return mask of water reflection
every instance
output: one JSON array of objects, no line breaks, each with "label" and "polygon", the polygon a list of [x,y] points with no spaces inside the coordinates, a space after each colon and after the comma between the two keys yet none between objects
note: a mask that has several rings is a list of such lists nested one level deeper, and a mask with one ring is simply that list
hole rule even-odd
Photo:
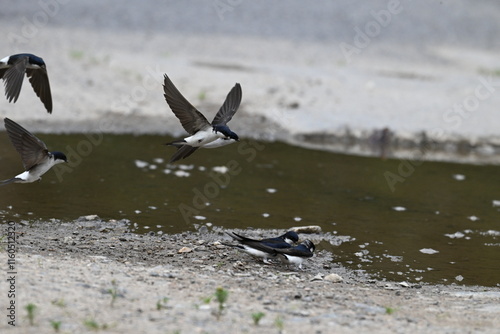
[{"label": "water reflection", "polygon": [[[41,182],[27,185],[17,184],[1,188],[0,215],[6,219],[52,219],[71,220],[83,215],[96,214],[105,219],[129,219],[138,225],[138,231],[182,232],[203,224],[235,228],[257,227],[262,228],[286,228],[299,225],[320,225],[324,231],[347,237],[339,245],[319,244],[334,253],[334,260],[355,268],[363,269],[378,277],[401,281],[476,284],[494,286],[500,283],[500,228],[498,224],[500,202],[498,167],[426,162],[416,167],[395,183],[388,183],[387,172],[400,176],[401,161],[349,156],[299,148],[279,143],[243,142],[214,150],[202,149],[195,155],[175,165],[166,164],[174,149],[161,145],[171,139],[161,136],[107,135],[91,140],[85,135],[58,136],[40,135],[50,149],[74,152],[66,169],[49,171]],[[20,160],[4,133],[0,133],[0,147],[1,179],[12,177],[23,169]]]}]

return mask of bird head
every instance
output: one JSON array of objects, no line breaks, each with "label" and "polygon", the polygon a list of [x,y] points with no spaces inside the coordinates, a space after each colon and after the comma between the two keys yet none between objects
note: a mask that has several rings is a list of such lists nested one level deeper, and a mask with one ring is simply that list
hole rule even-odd
[{"label": "bird head", "polygon": [[235,140],[235,141],[239,141],[239,138],[237,134],[231,131],[232,132],[230,132],[228,137]]},{"label": "bird head", "polygon": [[286,242],[290,244],[298,242],[299,238],[297,233],[293,231],[288,231],[282,236],[285,242]]},{"label": "bird head", "polygon": [[65,154],[61,152],[55,151],[56,152],[51,152],[52,156],[53,154],[54,160],[57,164],[58,163],[66,162],[67,164],[67,158]]},{"label": "bird head", "polygon": [[213,131],[217,133],[218,132],[222,133],[227,138],[234,139],[235,141],[239,141],[239,139],[238,135],[230,130],[228,126],[224,125],[214,125],[213,127]]},{"label": "bird head", "polygon": [[311,242],[313,241],[308,240],[304,240],[301,244],[308,248],[310,252],[313,253],[315,250],[315,245]]}]

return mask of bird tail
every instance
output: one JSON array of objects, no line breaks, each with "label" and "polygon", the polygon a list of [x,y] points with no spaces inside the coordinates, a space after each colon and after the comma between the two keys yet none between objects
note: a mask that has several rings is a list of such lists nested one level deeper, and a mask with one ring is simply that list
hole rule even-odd
[{"label": "bird tail", "polygon": [[0,186],[2,186],[10,184],[15,182],[19,180],[18,178],[13,178],[9,179],[0,181]]},{"label": "bird tail", "polygon": [[234,244],[223,242],[221,240],[221,243],[222,245],[234,248],[244,249],[242,248],[244,247],[239,244]]},{"label": "bird tail", "polygon": [[[240,236],[234,232],[227,232],[226,230],[226,234],[228,235],[234,240],[239,242],[243,240],[243,237]],[[222,242],[220,243],[223,244],[223,245],[235,248],[243,249],[244,247],[240,244],[234,244]]]},{"label": "bird tail", "polygon": [[226,234],[227,234],[235,240],[240,241],[241,241],[245,238],[239,235],[234,232],[226,232]]},{"label": "bird tail", "polygon": [[167,145],[178,147],[181,147],[186,144],[186,141],[184,140],[179,140],[171,142],[164,144]]},{"label": "bird tail", "polygon": [[198,147],[194,147],[187,145],[181,145],[179,146],[173,145],[177,147],[177,150],[173,155],[169,161],[169,163],[172,163],[181,159],[187,158],[189,156],[196,151]]}]

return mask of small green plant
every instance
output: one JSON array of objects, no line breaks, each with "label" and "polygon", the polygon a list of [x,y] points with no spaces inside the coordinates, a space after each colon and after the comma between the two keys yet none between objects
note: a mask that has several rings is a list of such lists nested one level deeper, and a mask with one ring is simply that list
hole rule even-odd
[{"label": "small green plant", "polygon": [[260,321],[265,315],[265,313],[261,312],[255,312],[257,313],[252,313],[252,318],[255,326],[258,326]]},{"label": "small green plant", "polygon": [[61,321],[56,321],[52,320],[50,321],[52,328],[53,328],[55,332],[59,332],[60,330],[61,325]]},{"label": "small green plant", "polygon": [[198,99],[201,101],[205,100],[206,96],[206,92],[204,91],[200,91],[198,95]]},{"label": "small green plant", "polygon": [[217,320],[219,320],[222,313],[224,309],[224,305],[227,300],[229,293],[229,291],[221,287],[219,287],[216,289],[215,296],[217,301],[219,305],[218,307],[218,311],[216,313]]},{"label": "small green plant", "polygon": [[62,299],[55,299],[51,301],[52,304],[56,306],[61,307],[61,308],[66,306],[66,304],[64,300]]},{"label": "small green plant", "polygon": [[70,57],[74,59],[79,60],[83,58],[84,54],[84,52],[82,52],[84,51],[74,50],[70,52]]},{"label": "small green plant", "polygon": [[95,331],[99,330],[100,327],[98,323],[93,319],[88,319],[84,321],[84,325],[90,330],[94,330]]},{"label": "small green plant", "polygon": [[283,331],[284,327],[284,321],[282,317],[281,316],[277,316],[275,319],[274,323],[275,325],[278,329],[280,333]]},{"label": "small green plant", "polygon": [[157,310],[165,309],[167,308],[167,304],[169,300],[169,298],[165,297],[157,301],[156,306]]},{"label": "small green plant", "polygon": [[111,307],[113,307],[116,299],[118,297],[118,293],[117,284],[115,280],[113,279],[111,283],[112,284],[112,288],[108,289],[107,291],[111,296],[111,304],[110,302]]},{"label": "small green plant", "polygon": [[[200,299],[201,303],[206,305],[210,304],[211,301],[213,297],[211,294],[211,296],[205,297],[200,297]],[[200,304],[195,304],[195,308],[198,310],[200,308]]]},{"label": "small green plant", "polygon": [[394,313],[395,311],[395,309],[391,307],[385,307],[386,314],[390,315]]},{"label": "small green plant", "polygon": [[105,330],[108,329],[108,325],[107,324],[99,325],[95,319],[94,319],[88,318],[90,319],[86,319],[83,324],[90,330],[95,331],[101,330],[101,329]]},{"label": "small green plant", "polygon": [[496,76],[500,76],[500,69],[496,68],[494,69],[484,68],[480,68],[479,67],[478,72],[483,75]]},{"label": "small green plant", "polygon": [[27,305],[26,304],[25,308],[28,314],[27,316],[30,324],[32,327],[34,324],[35,313],[37,308],[37,307],[35,304],[31,303]]}]

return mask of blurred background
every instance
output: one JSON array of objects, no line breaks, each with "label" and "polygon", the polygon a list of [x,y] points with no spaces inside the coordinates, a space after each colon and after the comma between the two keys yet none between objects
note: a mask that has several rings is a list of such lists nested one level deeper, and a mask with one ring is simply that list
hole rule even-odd
[{"label": "blurred background", "polygon": [[[5,37],[0,42],[4,55],[29,51],[46,59],[55,104],[53,117],[48,116],[26,84],[17,105],[0,100],[1,116],[16,115],[17,119],[46,132],[125,132],[181,135],[183,131],[164,102],[161,85],[163,73],[168,73],[182,92],[203,110],[216,110],[231,87],[238,81],[242,84],[244,94],[242,107],[232,127],[243,136],[264,139],[279,139],[291,143],[362,154],[377,154],[377,146],[391,144],[395,156],[408,156],[415,145],[425,146],[430,139],[436,144],[427,150],[427,158],[461,160],[460,155],[471,153],[483,161],[497,161],[499,119],[495,109],[500,103],[500,67],[498,63],[500,6],[494,1],[319,1],[306,5],[300,1],[279,2],[232,0],[195,1],[98,1],[42,0],[36,3],[12,0],[3,1],[0,24]],[[96,119],[112,119],[104,129],[96,128]]]},{"label": "blurred background", "polygon": [[[295,225],[321,225],[325,236],[318,248],[333,251],[335,262],[389,279],[430,282],[498,285],[500,181],[496,165],[500,160],[500,122],[497,109],[500,104],[500,7],[495,0],[419,1],[291,1],[273,2],[258,0],[171,1],[101,1],[41,0],[36,2],[3,0],[0,15],[2,57],[27,51],[43,58],[47,65],[54,105],[52,116],[47,114],[26,79],[19,100],[14,105],[0,96],[0,116],[11,118],[39,136],[51,149],[64,151],[71,162],[48,173],[39,184],[5,186],[0,194],[0,215],[6,220],[37,222],[48,219],[71,220],[94,213],[105,219],[130,219],[140,232],[171,233],[197,229],[201,225],[231,228],[288,228]],[[175,150],[162,145],[186,134],[163,99],[163,73],[167,73],[184,96],[211,120],[231,88],[238,81],[243,89],[242,105],[229,125],[242,139],[241,143],[214,150],[201,150],[176,165],[166,163]],[[4,131],[0,133],[1,180],[20,174],[22,166]],[[224,169],[237,163],[236,172]]]}]

